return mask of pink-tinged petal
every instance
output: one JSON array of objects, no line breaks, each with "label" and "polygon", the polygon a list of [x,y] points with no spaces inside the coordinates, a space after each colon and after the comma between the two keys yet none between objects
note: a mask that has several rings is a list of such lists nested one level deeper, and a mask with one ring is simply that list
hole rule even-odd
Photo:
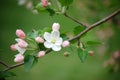
[{"label": "pink-tinged petal", "polygon": [[46,41],[45,43],[44,41],[44,45],[46,48],[50,48],[54,45],[51,43]]},{"label": "pink-tinged petal", "polygon": [[25,48],[29,45],[24,41],[20,41],[19,43],[18,41],[18,46],[22,48]]},{"label": "pink-tinged petal", "polygon": [[54,45],[52,48],[52,50],[56,51],[60,51],[61,50],[61,46],[59,45]]},{"label": "pink-tinged petal", "polygon": [[19,54],[15,55],[14,63],[15,62],[23,62],[24,60],[24,56],[22,54]]},{"label": "pink-tinged petal", "polygon": [[19,47],[24,48],[26,48],[28,46],[27,42],[26,42],[23,40],[19,38],[16,38],[18,39],[14,39],[18,42]]},{"label": "pink-tinged petal", "polygon": [[53,23],[52,28],[53,31],[59,31],[60,27],[60,24],[58,23]]},{"label": "pink-tinged petal", "polygon": [[52,31],[51,36],[51,37],[56,39],[60,37],[60,32],[58,31]]},{"label": "pink-tinged petal", "polygon": [[44,56],[45,55],[45,51],[40,51],[38,54],[39,59],[40,58]]},{"label": "pink-tinged petal", "polygon": [[63,39],[61,38],[57,38],[56,41],[55,45],[61,45],[63,41]]},{"label": "pink-tinged petal", "polygon": [[43,36],[46,41],[50,42],[51,40],[51,34],[47,32],[45,32]]},{"label": "pink-tinged petal", "polygon": [[17,29],[16,32],[16,34],[19,38],[24,39],[25,38],[25,34],[21,29]]},{"label": "pink-tinged petal", "polygon": [[18,51],[20,54],[24,54],[26,50],[25,48],[22,48],[17,45],[19,44],[16,44],[15,47]]}]

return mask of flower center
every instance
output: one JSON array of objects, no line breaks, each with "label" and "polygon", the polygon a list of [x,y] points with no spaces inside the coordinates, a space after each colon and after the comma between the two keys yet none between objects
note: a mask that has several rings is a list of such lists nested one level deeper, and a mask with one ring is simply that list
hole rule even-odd
[{"label": "flower center", "polygon": [[52,38],[51,43],[55,44],[56,41],[55,38]]}]

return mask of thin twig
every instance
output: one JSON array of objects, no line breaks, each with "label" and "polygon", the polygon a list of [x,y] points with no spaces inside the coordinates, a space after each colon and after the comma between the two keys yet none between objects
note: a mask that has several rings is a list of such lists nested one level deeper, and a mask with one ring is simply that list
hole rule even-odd
[{"label": "thin twig", "polygon": [[78,39],[78,47],[80,47],[80,36]]},{"label": "thin twig", "polygon": [[70,19],[79,24],[87,28],[88,27],[89,27],[87,24],[80,22],[77,20],[73,18],[66,13],[64,13],[64,17],[65,16]]},{"label": "thin twig", "polygon": [[[15,68],[20,66],[24,65],[24,62],[16,64],[10,66],[6,66],[8,67],[3,70],[3,71],[7,71]],[[52,50],[51,49],[47,49],[46,52],[46,54],[50,53]]]},{"label": "thin twig", "polygon": [[0,60],[0,64],[4,65],[5,67],[9,67],[7,64],[1,61]]},{"label": "thin twig", "polygon": [[3,70],[3,71],[7,71],[15,68],[20,66],[24,64],[24,62],[16,64],[15,64],[11,66],[10,66]]},{"label": "thin twig", "polygon": [[120,13],[120,9],[114,12],[108,16],[97,22],[87,28],[79,34],[76,36],[68,40],[71,41],[80,37],[92,29],[105,22],[109,20]]}]

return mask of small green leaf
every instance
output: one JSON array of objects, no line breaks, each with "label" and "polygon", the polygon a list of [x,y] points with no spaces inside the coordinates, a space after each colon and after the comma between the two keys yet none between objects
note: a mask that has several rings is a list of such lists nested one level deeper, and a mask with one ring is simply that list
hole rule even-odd
[{"label": "small green leaf", "polygon": [[88,55],[88,51],[84,49],[78,48],[78,56],[83,64],[84,60],[85,61]]},{"label": "small green leaf", "polygon": [[33,38],[33,39],[37,37],[38,35],[39,37],[39,32],[37,31],[32,31],[28,33],[27,36],[29,38]]},{"label": "small green leaf", "polygon": [[0,79],[8,77],[12,77],[17,75],[12,72],[4,71],[0,71]]},{"label": "small green leaf", "polygon": [[60,35],[63,39],[64,40],[65,40],[69,39],[67,35],[63,33]]},{"label": "small green leaf", "polygon": [[55,13],[56,12],[52,9],[50,8],[45,9],[49,12],[50,16],[53,16]]},{"label": "small green leaf", "polygon": [[25,71],[29,71],[36,62],[37,64],[37,58],[34,56],[30,55],[26,55],[24,60],[25,64]]},{"label": "small green leaf", "polygon": [[84,29],[85,31],[85,27],[80,26],[76,26],[78,27],[75,27],[73,31],[74,33],[74,35],[76,35],[83,31]]},{"label": "small green leaf", "polygon": [[47,8],[43,7],[41,3],[39,3],[35,6],[35,10],[36,9],[40,12],[41,11],[45,11],[46,9]]},{"label": "small green leaf", "polygon": [[74,0],[57,0],[63,5],[61,6],[66,6],[70,5],[73,1]]},{"label": "small green leaf", "polygon": [[103,44],[101,42],[97,41],[87,41],[87,45],[91,45],[89,46],[94,45],[98,45]]}]

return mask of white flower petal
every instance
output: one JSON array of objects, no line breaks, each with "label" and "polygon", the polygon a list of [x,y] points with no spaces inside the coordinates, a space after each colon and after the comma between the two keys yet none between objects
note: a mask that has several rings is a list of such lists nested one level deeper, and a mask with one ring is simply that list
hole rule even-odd
[{"label": "white flower petal", "polygon": [[55,45],[61,45],[63,41],[63,39],[61,38],[57,38],[56,41]]},{"label": "white flower petal", "polygon": [[44,35],[43,35],[45,40],[49,42],[51,41],[51,34],[47,32],[45,32]]},{"label": "white flower petal", "polygon": [[15,47],[18,51],[20,54],[25,54],[23,53],[27,50],[26,49],[19,47],[17,43],[15,46]]},{"label": "white flower petal", "polygon": [[59,31],[52,31],[51,36],[51,37],[56,38],[58,38],[60,35]]},{"label": "white flower petal", "polygon": [[14,39],[18,42],[22,41],[22,39],[18,38]]},{"label": "white flower petal", "polygon": [[50,48],[54,45],[52,43],[46,41],[45,40],[44,45],[46,48]]},{"label": "white flower petal", "polygon": [[57,51],[61,50],[61,46],[59,45],[54,45],[52,48],[52,50]]}]

